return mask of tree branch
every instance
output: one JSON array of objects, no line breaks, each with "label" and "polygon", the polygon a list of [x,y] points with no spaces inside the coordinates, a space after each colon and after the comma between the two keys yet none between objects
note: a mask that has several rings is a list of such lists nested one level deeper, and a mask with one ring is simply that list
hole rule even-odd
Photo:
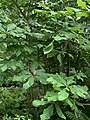
[{"label": "tree branch", "polygon": [[16,6],[22,15],[24,19],[32,31],[32,27],[30,26],[27,18],[23,11],[21,9],[17,2],[18,1],[12,0],[12,1]]}]

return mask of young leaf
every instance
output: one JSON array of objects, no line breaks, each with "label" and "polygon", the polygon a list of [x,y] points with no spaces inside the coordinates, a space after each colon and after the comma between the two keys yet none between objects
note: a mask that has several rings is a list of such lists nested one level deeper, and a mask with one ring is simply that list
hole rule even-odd
[{"label": "young leaf", "polygon": [[81,0],[77,0],[78,7],[79,6],[83,8],[81,9],[85,9],[86,7],[86,3]]},{"label": "young leaf", "polygon": [[55,104],[56,111],[59,116],[60,117],[66,120],[66,118],[59,106],[60,105]]},{"label": "young leaf", "polygon": [[45,120],[50,119],[50,118],[53,114],[53,105],[48,106],[46,109],[45,108],[42,115],[40,115],[41,120]]}]

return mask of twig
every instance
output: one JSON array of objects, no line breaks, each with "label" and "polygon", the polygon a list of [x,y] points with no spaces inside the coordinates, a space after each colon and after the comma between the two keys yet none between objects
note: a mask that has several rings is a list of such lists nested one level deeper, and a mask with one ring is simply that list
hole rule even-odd
[{"label": "twig", "polygon": [[31,29],[33,28],[30,26],[27,18],[23,11],[21,9],[17,2],[18,1],[13,0],[12,1],[16,6],[22,15],[24,19],[30,28]]}]

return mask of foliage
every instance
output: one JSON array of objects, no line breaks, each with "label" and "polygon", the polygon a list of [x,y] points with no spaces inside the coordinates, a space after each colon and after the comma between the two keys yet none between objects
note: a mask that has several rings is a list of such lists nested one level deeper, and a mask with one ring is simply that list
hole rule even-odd
[{"label": "foliage", "polygon": [[0,117],[3,116],[4,116],[3,119],[6,120],[15,120],[13,119],[17,120],[21,119],[23,120],[27,120],[25,119],[31,120],[32,116],[30,113],[30,111],[32,110],[28,109],[28,105],[29,105],[27,97],[26,98],[27,93],[21,88],[22,89],[18,88],[4,88],[6,87],[2,88],[4,87],[0,88]]},{"label": "foliage", "polygon": [[[9,118],[12,111],[14,115],[19,113],[16,112],[20,110],[19,105],[23,104],[24,107],[25,105],[27,110],[18,116],[29,116],[26,114],[30,114],[30,111],[35,111],[31,113],[35,115],[35,119],[39,119],[39,116],[43,110],[43,114],[40,117],[40,119],[53,119],[59,116],[63,119],[69,118],[64,114],[68,111],[75,116],[79,117],[77,111],[82,111],[81,115],[85,117],[83,108],[79,107],[85,102],[89,99],[88,91],[90,88],[89,74],[90,70],[90,23],[90,0],[51,0],[53,1],[47,0],[11,0],[5,1],[7,0],[2,0],[0,3],[0,85],[2,88],[0,95],[0,111],[4,117],[7,113]],[[42,100],[37,100],[33,102],[33,105],[37,107],[41,105],[43,106],[38,109],[36,108],[32,110],[31,109],[31,104],[33,100],[38,98]],[[15,95],[14,90],[9,90],[3,87],[15,88],[19,87]],[[26,104],[26,98],[28,101]],[[8,106],[10,106],[7,111]],[[21,110],[23,111],[23,106]],[[25,95],[23,92],[24,89]],[[25,112],[29,111],[29,113]],[[22,114],[25,113],[25,115]]]},{"label": "foliage", "polygon": [[3,120],[27,120],[25,119],[30,120],[31,120],[32,115],[31,117],[22,116],[16,115],[16,117],[12,118],[14,117],[8,117],[7,113],[3,118]]},{"label": "foliage", "polygon": [[61,109],[62,108],[67,111],[67,110],[69,106],[71,110],[75,112],[74,113],[77,119],[80,117],[81,117],[79,113],[79,111],[78,106],[82,106],[84,105],[80,103],[79,99],[80,97],[85,99],[85,98],[88,94],[87,90],[89,89],[85,86],[76,85],[76,81],[75,81],[73,76],[67,77],[66,76],[62,74],[60,75],[56,74],[55,76],[54,74],[50,76],[47,80],[49,84],[52,84],[52,89],[48,90],[46,93],[46,94],[43,99],[40,100],[42,101],[37,100],[33,101],[33,105],[37,107],[41,106],[40,105],[50,104],[52,105],[47,107],[49,108],[44,109],[43,114],[40,116],[41,120],[51,119],[49,118],[54,114],[53,111],[54,108],[52,107],[55,107],[57,113],[60,118],[66,119],[66,118]]}]

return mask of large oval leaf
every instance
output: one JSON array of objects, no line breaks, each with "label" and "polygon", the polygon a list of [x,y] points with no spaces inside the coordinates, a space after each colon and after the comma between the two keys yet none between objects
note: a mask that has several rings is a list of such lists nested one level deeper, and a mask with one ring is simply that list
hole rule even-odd
[{"label": "large oval leaf", "polygon": [[64,88],[62,91],[58,92],[58,100],[62,101],[66,99],[67,97],[68,99],[69,94]]}]

